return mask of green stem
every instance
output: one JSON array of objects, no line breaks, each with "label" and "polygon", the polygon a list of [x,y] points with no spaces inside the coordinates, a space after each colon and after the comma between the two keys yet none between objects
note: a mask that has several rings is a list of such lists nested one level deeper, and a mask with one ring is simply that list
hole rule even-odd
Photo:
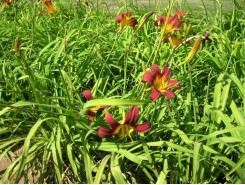
[{"label": "green stem", "polygon": [[203,0],[201,0],[203,6],[205,11],[205,13],[206,17],[205,15],[206,21],[208,21],[208,16],[207,9]]},{"label": "green stem", "polygon": [[[64,39],[64,52],[67,63],[68,68],[68,72],[70,80],[72,81],[72,72],[73,70],[71,62],[67,54],[67,38],[66,40],[67,35],[67,31],[65,28]],[[74,95],[72,83],[70,84],[68,84],[67,89],[69,86],[69,91],[67,93],[71,92],[70,93],[69,95],[71,99],[70,102],[70,106],[73,107],[74,101]]]},{"label": "green stem", "polygon": [[[172,49],[168,58],[166,62],[165,66],[168,66],[168,63],[171,68],[171,62],[170,61],[171,59],[176,50],[174,49],[176,48],[172,48]],[[170,62],[170,65],[169,63]]]},{"label": "green stem", "polygon": [[58,65],[58,69],[61,77],[61,79],[64,85],[66,92],[66,93],[68,97],[67,96],[68,99],[69,107],[72,108],[72,104],[71,99],[68,88],[69,84],[68,85],[67,87],[66,82],[64,78],[64,77],[60,68],[60,65]]},{"label": "green stem", "polygon": [[33,3],[33,7],[32,14],[33,14],[32,19],[32,32],[31,36],[32,34],[31,39],[31,47],[29,55],[30,57],[32,54],[33,47],[34,43],[34,39],[35,27],[35,12],[36,6],[34,0],[31,2]]},{"label": "green stem", "polygon": [[219,11],[220,15],[220,19],[219,17],[220,23],[220,29],[223,30],[222,27],[223,29],[222,20],[222,3],[220,3],[220,13]]},{"label": "green stem", "polygon": [[17,20],[17,16],[18,10],[17,12],[18,5],[15,1],[15,10],[14,23],[14,36],[16,36],[16,30]]},{"label": "green stem", "polygon": [[134,34],[133,34],[130,39],[130,41],[125,54],[125,58],[124,73],[124,82],[123,95],[126,93],[126,89],[127,75],[127,65],[128,61],[127,63],[128,55],[128,53],[134,36]]},{"label": "green stem", "polygon": [[[118,40],[121,35],[122,34],[117,34],[115,38],[115,40],[109,53],[106,59],[103,63],[102,67],[98,76],[98,78],[100,78],[104,69],[104,68],[107,63],[107,62],[109,59],[116,44]],[[112,72],[111,74],[113,74]],[[96,84],[98,84],[97,82]]]},{"label": "green stem", "polygon": [[152,64],[154,64],[156,62],[157,56],[158,53],[162,42],[164,35],[165,37],[165,32],[168,22],[173,6],[174,2],[174,0],[171,0],[169,8],[167,15],[167,18],[165,22],[164,27],[161,32],[160,38],[158,42],[157,49],[156,47],[155,53]]},{"label": "green stem", "polygon": [[152,170],[155,176],[158,177],[159,175],[159,174],[154,164],[155,164],[155,162],[152,157],[150,152],[151,152],[148,147],[147,145],[144,137],[141,137],[142,146],[145,153],[147,157],[150,164]]},{"label": "green stem", "polygon": [[193,83],[191,71],[191,67],[189,63],[188,64],[188,74],[189,72],[188,76],[189,74],[190,86],[190,90],[192,102],[194,118],[195,124],[195,129],[197,129],[197,117],[195,103],[195,99],[192,98],[194,98],[193,93]]}]

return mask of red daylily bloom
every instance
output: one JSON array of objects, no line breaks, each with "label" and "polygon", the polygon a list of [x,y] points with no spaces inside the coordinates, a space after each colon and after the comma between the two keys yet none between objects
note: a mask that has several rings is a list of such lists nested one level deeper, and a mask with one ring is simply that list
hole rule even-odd
[{"label": "red daylily bloom", "polygon": [[162,72],[160,70],[159,66],[155,64],[154,63],[151,67],[152,71],[147,71],[144,75],[142,79],[143,84],[144,83],[147,82],[152,85],[150,89],[152,90],[151,95],[150,93],[150,98],[154,101],[159,98],[159,97],[161,94],[167,97],[167,99],[171,99],[171,98],[175,97],[175,93],[168,89],[175,86],[176,89],[180,89],[180,85],[178,81],[179,80],[170,80],[171,74],[171,69],[168,67],[167,66],[163,67]]},{"label": "red daylily bloom", "polygon": [[173,34],[175,30],[181,30],[180,26],[184,23],[186,22],[182,20],[179,19],[187,14],[185,14],[185,13],[179,10],[177,10],[174,16],[170,16],[168,20],[168,22],[166,22],[167,18],[167,16],[163,16],[156,18],[158,19],[154,21],[154,25],[157,26],[158,26],[159,22],[162,26],[162,30],[163,28],[164,30],[165,24],[167,24],[166,26],[165,35],[172,34]]},{"label": "red daylily bloom", "polygon": [[45,0],[45,4],[47,8],[47,12],[51,14],[56,12],[56,9],[53,5],[51,1],[52,0]]},{"label": "red daylily bloom", "polygon": [[[93,119],[94,116],[95,118],[97,111],[98,111],[105,108],[108,108],[108,106],[95,106],[97,107],[93,107],[87,110],[86,113],[89,117],[88,118],[88,122],[91,123]],[[82,94],[86,99],[88,101],[93,99],[93,96],[90,90],[86,90],[82,92]]]},{"label": "red daylily bloom", "polygon": [[125,136],[125,131],[130,138],[132,142],[132,138],[129,132],[130,127],[131,128],[135,131],[139,133],[144,133],[150,130],[151,128],[151,126],[149,122],[147,122],[140,124],[136,124],[138,120],[139,111],[137,107],[138,106],[132,106],[125,118],[125,114],[123,115],[123,119],[121,122],[117,122],[111,115],[109,112],[107,112],[105,118],[111,128],[108,128],[100,127],[98,131],[99,136],[103,138],[109,138],[121,131],[120,135],[120,139],[123,139]]},{"label": "red daylily bloom", "polygon": [[131,13],[129,12],[124,13],[126,14],[120,14],[116,16],[116,21],[119,23],[121,23],[121,27],[120,31],[126,26],[133,26],[131,27],[135,28],[135,25],[138,23],[136,19],[135,18],[131,18]]},{"label": "red daylily bloom", "polygon": [[5,9],[3,8],[7,7],[11,5],[11,1],[9,0],[4,0],[2,5],[2,9]]}]

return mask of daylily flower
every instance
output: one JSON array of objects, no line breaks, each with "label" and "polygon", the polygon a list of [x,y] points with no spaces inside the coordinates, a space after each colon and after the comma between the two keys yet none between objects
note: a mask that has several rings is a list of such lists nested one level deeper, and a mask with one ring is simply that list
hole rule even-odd
[{"label": "daylily flower", "polygon": [[52,0],[45,0],[45,4],[47,8],[47,12],[51,14],[56,12],[56,9],[53,5],[51,1]]},{"label": "daylily flower", "polygon": [[152,90],[151,95],[150,93],[150,98],[154,101],[159,98],[159,97],[161,94],[167,97],[167,99],[171,99],[171,98],[175,97],[175,93],[168,89],[174,87],[177,89],[180,89],[180,85],[178,81],[179,80],[170,80],[171,74],[171,69],[168,67],[167,66],[163,67],[162,72],[160,70],[159,66],[155,64],[154,63],[151,67],[152,71],[147,71],[144,75],[142,79],[143,84],[144,83],[148,82],[151,86],[150,90]]},{"label": "daylily flower", "polygon": [[11,1],[9,0],[4,0],[2,6],[2,10],[6,7],[10,6],[11,5]]},{"label": "daylily flower", "polygon": [[165,35],[171,34],[169,35],[171,35],[177,30],[181,30],[180,26],[184,23],[186,22],[182,20],[179,19],[187,14],[185,14],[185,13],[179,10],[177,10],[174,16],[170,16],[168,20],[168,22],[166,22],[167,18],[167,16],[163,16],[156,18],[158,19],[154,21],[154,25],[157,26],[158,26],[159,22],[162,26],[162,29],[164,29],[166,23]]},{"label": "daylily flower", "polygon": [[[167,22],[167,16],[163,16],[156,18],[158,19],[154,21],[154,25],[157,26],[159,25],[159,22],[162,26],[162,31],[165,28],[164,36],[166,36],[164,40],[164,43],[169,42],[172,44],[174,49],[180,45],[182,41],[182,36],[178,34],[177,34],[174,32],[182,29],[180,27],[183,23],[187,23],[184,21],[179,19],[182,19],[180,18],[186,15],[185,13],[179,10],[177,10],[174,16],[170,16]],[[166,25],[166,29],[165,27]]]},{"label": "daylily flower", "polygon": [[[102,110],[100,109],[108,108],[108,106],[95,106],[97,107],[93,107],[87,110],[86,113],[89,117],[88,118],[88,122],[91,123],[93,119],[96,115],[97,111]],[[86,99],[88,101],[93,99],[93,96],[90,90],[86,90],[82,92],[82,94]]]},{"label": "daylily flower", "polygon": [[120,14],[116,16],[116,21],[121,24],[120,32],[125,26],[133,26],[131,27],[135,28],[135,25],[138,23],[136,19],[135,18],[131,18],[131,13],[129,12],[124,13],[126,14]]},{"label": "daylily flower", "polygon": [[131,128],[135,131],[139,133],[144,133],[150,130],[151,128],[151,124],[148,122],[147,122],[140,124],[136,124],[138,120],[139,111],[137,107],[138,106],[133,106],[129,111],[126,116],[123,113],[123,117],[122,121],[119,122],[115,120],[109,112],[107,112],[105,118],[111,128],[108,128],[100,127],[98,131],[98,135],[103,138],[109,138],[113,136],[119,132],[120,131],[121,131],[120,135],[120,139],[123,139],[125,136],[125,131],[131,140],[132,141],[133,141],[131,136],[129,132],[130,127]]}]

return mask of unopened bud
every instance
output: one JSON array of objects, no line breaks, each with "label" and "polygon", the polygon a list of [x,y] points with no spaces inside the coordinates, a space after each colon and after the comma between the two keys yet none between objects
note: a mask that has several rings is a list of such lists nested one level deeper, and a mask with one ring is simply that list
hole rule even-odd
[{"label": "unopened bud", "polygon": [[19,37],[15,37],[17,38],[15,39],[13,48],[16,53],[19,53],[20,49],[20,44]]},{"label": "unopened bud", "polygon": [[178,66],[182,65],[189,62],[193,59],[197,52],[199,48],[200,44],[202,40],[202,37],[199,37],[194,44],[194,45],[192,49],[189,53],[188,55],[183,62],[179,63]]},{"label": "unopened bud", "polygon": [[135,32],[139,31],[141,28],[142,30],[142,28],[146,22],[155,12],[150,12],[139,26]]}]

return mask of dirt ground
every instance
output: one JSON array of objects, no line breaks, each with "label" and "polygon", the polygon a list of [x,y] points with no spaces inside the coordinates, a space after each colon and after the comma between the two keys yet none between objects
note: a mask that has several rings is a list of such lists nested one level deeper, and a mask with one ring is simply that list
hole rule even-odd
[{"label": "dirt ground", "polygon": [[[14,159],[20,155],[22,151],[22,148],[19,149],[14,152],[15,156],[9,156],[11,157],[7,156],[3,157],[2,161],[1,159],[0,162],[0,179],[2,178],[4,173],[9,166],[9,164],[10,166],[13,160],[14,162]],[[36,183],[37,181],[37,176],[33,175],[32,171],[30,169],[28,172],[28,179],[29,183]],[[14,184],[15,182],[15,178],[13,177],[12,179],[8,179],[7,182],[2,182],[5,184]],[[18,183],[20,184],[24,184],[24,177],[22,177],[19,181]]]}]

